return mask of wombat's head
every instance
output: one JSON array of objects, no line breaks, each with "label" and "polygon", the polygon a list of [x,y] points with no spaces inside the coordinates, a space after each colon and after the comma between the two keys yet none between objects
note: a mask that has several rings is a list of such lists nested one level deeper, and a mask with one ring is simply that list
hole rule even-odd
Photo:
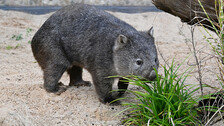
[{"label": "wombat's head", "polygon": [[158,61],[157,52],[156,47],[154,43],[153,32],[153,28],[151,28],[147,33],[139,32],[135,33],[131,32],[127,34],[124,35],[120,34],[117,38],[115,42],[115,44],[113,48],[114,57],[113,58],[117,74],[124,76],[132,74],[132,75],[141,76],[149,80],[154,80],[156,76],[154,69],[158,69],[159,62]]}]

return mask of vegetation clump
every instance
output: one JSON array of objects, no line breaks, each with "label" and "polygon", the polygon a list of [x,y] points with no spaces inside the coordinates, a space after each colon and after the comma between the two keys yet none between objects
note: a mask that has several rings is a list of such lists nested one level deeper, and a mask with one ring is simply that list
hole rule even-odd
[{"label": "vegetation clump", "polygon": [[128,110],[127,118],[122,122],[126,125],[161,125],[165,126],[176,125],[195,125],[199,123],[198,118],[198,113],[195,107],[198,103],[198,98],[193,96],[200,87],[193,89],[193,86],[183,84],[188,76],[187,72],[191,69],[187,69],[183,74],[178,75],[178,70],[181,66],[173,63],[168,69],[166,66],[163,67],[164,75],[160,75],[156,71],[157,77],[154,81],[142,81],[142,78],[137,76],[127,76],[122,78],[125,79],[125,82],[129,82],[130,84],[135,85],[141,88],[141,91],[133,91],[127,90],[136,97],[132,98],[136,101],[134,102],[123,103],[123,105],[128,107],[126,109],[120,112],[121,113]]}]

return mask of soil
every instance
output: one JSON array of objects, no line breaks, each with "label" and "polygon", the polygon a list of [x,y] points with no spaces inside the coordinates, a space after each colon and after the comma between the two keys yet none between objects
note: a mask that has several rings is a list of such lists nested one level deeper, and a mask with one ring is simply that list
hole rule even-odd
[{"label": "soil", "polygon": [[[88,87],[72,87],[60,95],[56,95],[48,93],[42,88],[43,82],[42,71],[35,60],[32,53],[30,45],[30,41],[37,30],[52,13],[43,15],[33,15],[20,12],[0,10],[0,91],[0,124],[5,126],[10,125],[75,125],[79,126],[90,125],[121,125],[122,114],[115,117],[115,114],[124,109],[121,105],[117,106],[111,106],[100,103],[95,92],[94,86]],[[193,50],[190,42],[191,38],[190,26],[181,22],[179,18],[173,16],[163,12],[151,12],[131,14],[116,12],[110,12],[110,13],[132,25],[134,27],[139,30],[146,31],[152,26],[154,27],[155,40],[159,54],[160,65],[164,65],[167,63],[171,63],[173,59],[179,64],[186,59],[186,62],[183,63],[180,69],[180,73],[189,67],[193,68],[191,75],[187,78],[186,84],[198,85],[199,83],[197,79],[198,77],[194,56],[189,47]],[[221,89],[217,79],[218,70],[216,61],[209,46],[206,42],[203,36],[204,32],[203,28],[199,27],[195,27],[194,38],[198,52],[199,59],[202,60],[202,82],[212,86]],[[69,76],[65,73],[60,81],[67,85],[69,82]],[[92,81],[90,74],[84,70],[83,80]],[[215,92],[209,88],[205,88],[203,93]],[[133,86],[130,86],[129,90],[140,90]],[[162,68],[160,68],[160,73],[163,73]],[[131,94],[126,93],[125,96],[129,96]],[[209,32],[214,36],[216,34]],[[117,87],[115,83],[114,88]]]}]

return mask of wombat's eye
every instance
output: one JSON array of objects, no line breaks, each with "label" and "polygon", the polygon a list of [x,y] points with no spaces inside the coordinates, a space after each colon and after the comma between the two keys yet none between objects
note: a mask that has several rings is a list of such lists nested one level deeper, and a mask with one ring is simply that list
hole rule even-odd
[{"label": "wombat's eye", "polygon": [[139,59],[136,61],[137,66],[138,65],[142,65],[143,63],[143,61]]}]

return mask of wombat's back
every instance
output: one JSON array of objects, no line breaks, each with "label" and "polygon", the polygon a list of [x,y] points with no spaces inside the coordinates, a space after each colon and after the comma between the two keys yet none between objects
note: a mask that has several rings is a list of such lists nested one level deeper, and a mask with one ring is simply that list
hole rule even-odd
[{"label": "wombat's back", "polygon": [[127,35],[130,31],[133,35],[136,31],[136,35],[138,33],[133,27],[110,14],[102,10],[100,10],[92,6],[83,4],[76,4],[64,7],[52,15],[42,26],[38,31],[33,38],[32,43],[32,49],[35,57],[38,61],[38,54],[45,54],[45,58],[47,53],[58,53],[53,51],[60,51],[64,53],[64,54],[71,63],[75,62],[79,65],[86,66],[90,66],[86,63],[93,62],[97,55],[106,54],[105,57],[99,56],[99,60],[106,57],[110,59],[112,56],[112,49],[115,40],[119,34]]},{"label": "wombat's back", "polygon": [[133,27],[110,14],[102,10],[98,9],[93,6],[88,5],[84,4],[74,4],[62,8],[52,15],[43,25],[40,29],[39,31],[45,32],[44,33],[48,32],[53,33],[61,35],[57,37],[67,37],[73,35],[84,38],[82,35],[85,35],[85,38],[88,37],[92,37],[92,35],[101,34],[103,33],[102,40],[107,35],[111,34],[115,37],[122,32],[124,35],[126,31],[127,32],[131,31],[131,32],[135,31],[137,32]]}]

